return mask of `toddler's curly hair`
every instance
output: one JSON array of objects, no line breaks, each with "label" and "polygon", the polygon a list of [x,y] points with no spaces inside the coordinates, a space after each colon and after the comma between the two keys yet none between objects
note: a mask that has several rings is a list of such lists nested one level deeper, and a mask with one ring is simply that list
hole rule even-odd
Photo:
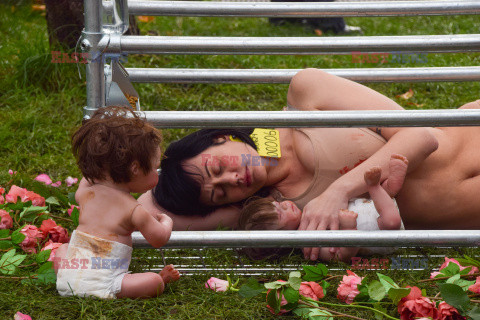
[{"label": "toddler's curly hair", "polygon": [[97,110],[90,119],[84,121],[80,127],[72,136],[72,149],[79,168],[86,179],[91,183],[95,180],[105,180],[108,176],[116,183],[125,183],[131,181],[131,164],[136,160],[144,173],[148,173],[152,168],[152,159],[155,155],[162,139],[160,132],[130,109],[125,107],[109,106]]}]

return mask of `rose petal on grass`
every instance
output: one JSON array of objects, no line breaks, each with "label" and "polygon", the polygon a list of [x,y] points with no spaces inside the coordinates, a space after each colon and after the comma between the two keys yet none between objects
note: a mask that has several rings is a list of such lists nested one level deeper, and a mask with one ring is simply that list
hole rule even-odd
[{"label": "rose petal on grass", "polygon": [[53,184],[52,183],[52,181],[50,177],[46,174],[41,174],[37,176],[34,180],[45,183],[47,185]]},{"label": "rose petal on grass", "polygon": [[77,183],[78,182],[78,178],[74,178],[69,176],[65,180],[66,185],[67,183],[67,187],[69,187]]}]

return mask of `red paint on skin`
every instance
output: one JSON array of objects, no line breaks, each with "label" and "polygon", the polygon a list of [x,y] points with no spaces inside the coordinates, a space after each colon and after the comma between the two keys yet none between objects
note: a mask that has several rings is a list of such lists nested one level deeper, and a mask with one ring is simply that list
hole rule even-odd
[{"label": "red paint on skin", "polygon": [[348,168],[350,167],[346,166],[339,170],[339,173],[343,175],[344,174],[345,174],[362,163],[367,160],[365,159],[361,159],[356,163],[354,164],[353,168]]}]

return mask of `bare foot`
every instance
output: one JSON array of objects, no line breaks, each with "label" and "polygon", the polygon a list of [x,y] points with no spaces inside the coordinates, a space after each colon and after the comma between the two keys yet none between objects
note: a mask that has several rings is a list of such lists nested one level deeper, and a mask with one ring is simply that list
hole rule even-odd
[{"label": "bare foot", "polygon": [[365,172],[364,177],[365,181],[368,186],[374,186],[379,184],[382,172],[381,168],[376,166],[371,168]]},{"label": "bare foot", "polygon": [[165,266],[160,273],[159,273],[163,280],[165,284],[176,281],[180,278],[180,274],[179,271],[174,268],[172,264]]},{"label": "bare foot", "polygon": [[393,197],[399,192],[403,185],[404,179],[406,175],[408,167],[408,161],[406,157],[394,153],[391,157],[389,165],[389,175],[385,182],[383,186],[389,195]]},{"label": "bare foot", "polygon": [[355,212],[346,209],[342,209],[339,213],[339,217],[340,229],[343,230],[356,230],[357,226],[357,220],[358,214]]}]

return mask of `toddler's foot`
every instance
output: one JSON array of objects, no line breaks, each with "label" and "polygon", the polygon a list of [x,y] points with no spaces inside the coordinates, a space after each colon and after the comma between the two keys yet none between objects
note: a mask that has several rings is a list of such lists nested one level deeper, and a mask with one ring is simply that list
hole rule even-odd
[{"label": "toddler's foot", "polygon": [[358,214],[355,212],[346,209],[342,209],[339,213],[339,218],[340,230],[356,230],[357,226],[357,220]]},{"label": "toddler's foot", "polygon": [[374,186],[379,184],[382,172],[381,168],[379,167],[373,167],[371,168],[365,172],[364,177],[364,179],[367,185],[370,186]]},{"label": "toddler's foot", "polygon": [[160,273],[159,273],[163,280],[165,284],[176,281],[180,278],[180,274],[179,271],[174,268],[172,264],[165,266]]},{"label": "toddler's foot", "polygon": [[395,196],[400,190],[402,188],[405,177],[407,172],[408,166],[408,161],[406,157],[394,153],[391,157],[389,164],[389,175],[385,182],[383,186],[387,192],[391,197]]}]

